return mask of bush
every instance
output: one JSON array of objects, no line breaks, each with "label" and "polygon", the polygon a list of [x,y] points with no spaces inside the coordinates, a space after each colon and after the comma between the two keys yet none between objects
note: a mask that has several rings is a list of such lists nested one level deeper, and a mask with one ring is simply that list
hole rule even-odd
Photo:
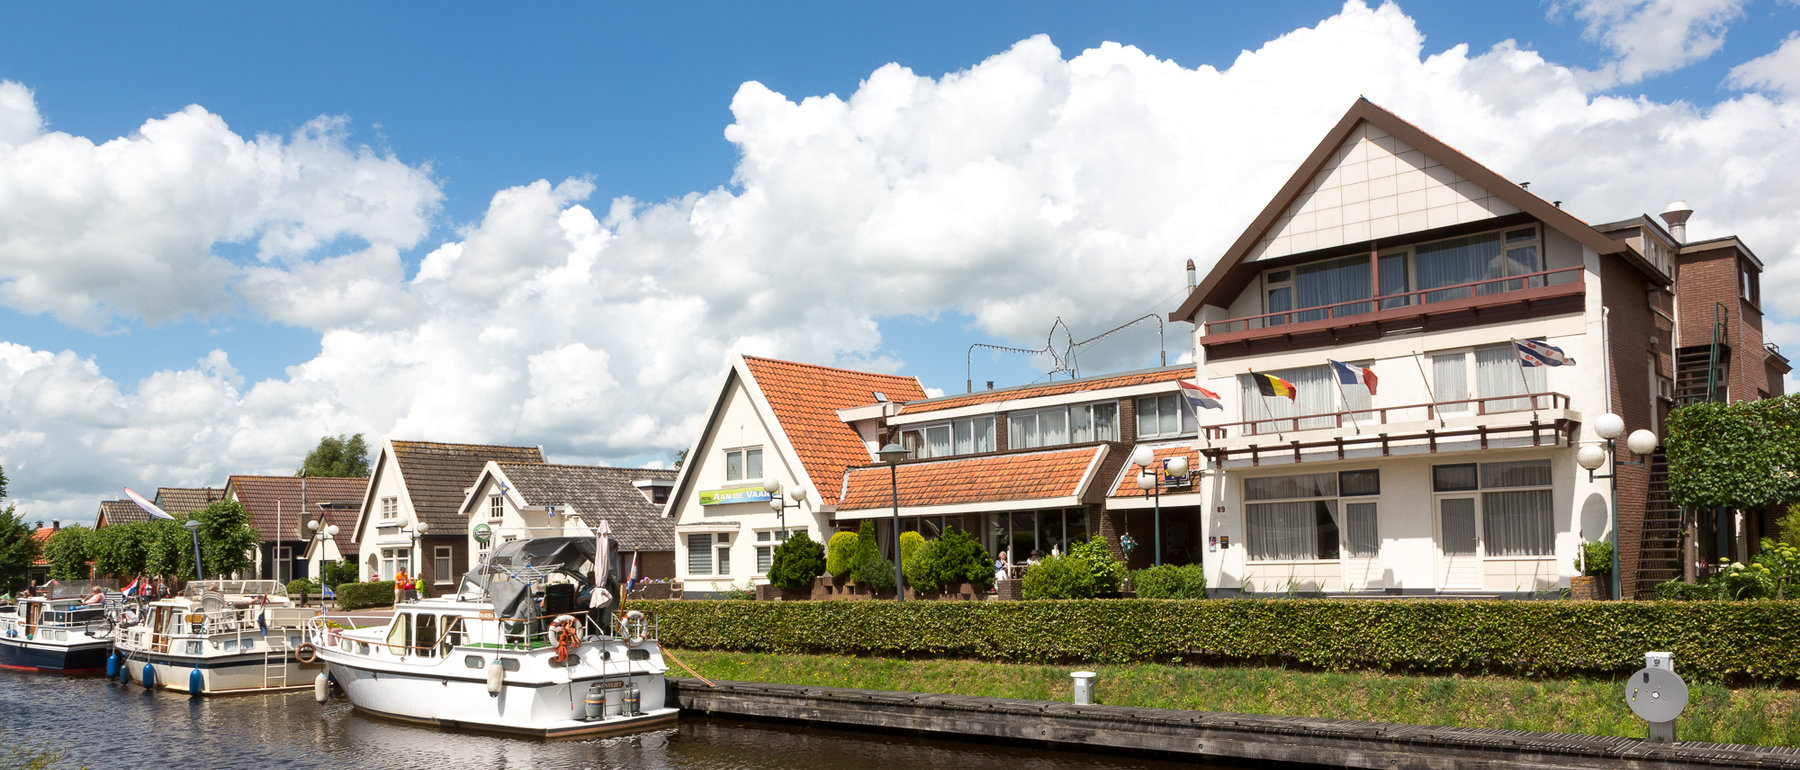
[{"label": "bush", "polygon": [[941,583],[931,565],[936,562],[937,540],[923,542],[911,550],[903,550],[902,568],[907,585],[920,594],[936,593],[941,590]]},{"label": "bush", "polygon": [[359,569],[353,560],[344,559],[334,562],[322,562],[320,580],[321,584],[332,586],[334,591],[342,584],[359,582]]},{"label": "bush", "polygon": [[626,606],[656,614],[664,646],[681,649],[899,657],[931,656],[1029,663],[1119,664],[1150,660],[1247,666],[1288,665],[1331,670],[1366,669],[1523,677],[1619,676],[1642,668],[1644,650],[1672,650],[1680,673],[1690,682],[1800,683],[1800,601],[1716,602],[1428,601],[1351,602],[1327,599],[1096,600],[1043,602],[741,602],[631,601]]},{"label": "bush", "polygon": [[1777,520],[1778,539],[1781,543],[1792,546],[1800,547],[1800,502],[1790,506],[1787,513]]},{"label": "bush", "polygon": [[892,591],[895,586],[895,566],[893,562],[876,554],[873,559],[866,559],[858,563],[852,574],[856,582],[866,588],[872,594],[878,595],[885,591]]},{"label": "bush", "polygon": [[298,597],[315,595],[320,593],[319,584],[309,579],[301,578],[289,581],[285,587],[289,596]]},{"label": "bush", "polygon": [[346,583],[335,588],[339,610],[351,610],[372,607],[393,605],[394,595],[394,580],[363,583]]},{"label": "bush", "polygon": [[855,567],[854,556],[857,548],[858,534],[846,531],[840,531],[832,535],[828,542],[826,561],[826,572],[836,578],[842,579]]},{"label": "bush", "polygon": [[1583,574],[1590,576],[1606,576],[1610,575],[1613,563],[1613,549],[1610,542],[1603,540],[1585,543],[1581,546],[1583,553],[1583,558],[1578,558],[1575,563],[1575,568],[1583,570]]},{"label": "bush", "polygon": [[853,572],[861,568],[864,563],[881,559],[880,547],[873,520],[863,520],[858,530],[856,544],[851,556],[851,568]]},{"label": "bush", "polygon": [[1126,565],[1114,556],[1104,537],[1097,534],[1087,541],[1076,541],[1072,544],[1069,556],[1087,563],[1094,578],[1096,593],[1115,592],[1127,573]]},{"label": "bush", "polygon": [[1022,597],[1029,600],[1042,599],[1077,599],[1092,598],[1096,592],[1096,579],[1090,562],[1071,556],[1045,558],[1025,572],[1022,585]]},{"label": "bush", "polygon": [[929,542],[914,555],[919,574],[918,578],[908,577],[918,590],[933,592],[964,583],[985,586],[992,582],[994,572],[989,554],[971,535],[956,529],[949,529],[939,539]]},{"label": "bush", "polygon": [[824,545],[810,539],[805,531],[795,533],[775,548],[767,577],[770,583],[784,591],[807,591],[815,578],[824,572],[826,561]]},{"label": "bush", "polygon": [[925,544],[926,540],[920,533],[911,531],[901,533],[899,540],[900,548],[900,560],[903,565],[917,550]]},{"label": "bush", "polygon": [[1131,583],[1138,598],[1153,599],[1204,599],[1206,584],[1204,568],[1199,564],[1177,566],[1166,564],[1131,572]]},{"label": "bush", "polygon": [[1800,587],[1800,548],[1766,538],[1761,541],[1761,552],[1749,563],[1734,563],[1727,559],[1721,559],[1719,571],[1693,584],[1673,580],[1657,585],[1658,599],[1707,600],[1789,599]]}]

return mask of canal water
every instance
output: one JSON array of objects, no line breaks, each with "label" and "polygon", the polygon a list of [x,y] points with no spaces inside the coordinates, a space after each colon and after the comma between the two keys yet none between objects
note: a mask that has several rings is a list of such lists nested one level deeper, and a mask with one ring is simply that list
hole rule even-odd
[{"label": "canal water", "polygon": [[967,770],[990,767],[1011,770],[1068,770],[1123,767],[1154,768],[1234,767],[1169,761],[1139,756],[1023,747],[683,715],[677,727],[629,736],[568,742],[548,742],[455,733],[379,720],[355,713],[341,697],[321,706],[313,701],[311,691],[199,698],[120,684],[102,677],[69,677],[0,670],[0,765],[6,765],[5,750],[22,742],[31,749],[66,752],[60,767],[123,768],[508,768],[630,768],[646,770],[758,770],[764,768]]}]

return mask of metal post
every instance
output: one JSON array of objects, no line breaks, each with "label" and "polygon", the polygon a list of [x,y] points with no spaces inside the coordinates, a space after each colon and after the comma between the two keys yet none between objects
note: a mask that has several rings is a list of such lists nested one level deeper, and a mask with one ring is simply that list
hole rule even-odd
[{"label": "metal post", "polygon": [[198,539],[198,526],[189,528],[192,538],[196,559],[196,572],[197,580],[204,580],[201,553],[200,545]]},{"label": "metal post", "polygon": [[1608,455],[1611,466],[1609,476],[1611,491],[1609,498],[1609,532],[1612,548],[1612,562],[1611,578],[1612,600],[1623,600],[1621,585],[1622,579],[1622,555],[1619,548],[1618,533],[1618,504],[1617,500],[1618,488],[1618,465],[1616,457],[1616,443],[1614,439],[1606,439]]},{"label": "metal post", "polygon": [[1153,565],[1161,566],[1160,531],[1160,492],[1162,477],[1160,466],[1154,474],[1155,484],[1153,488],[1154,514],[1153,520],[1154,524],[1153,540],[1154,556]]},{"label": "metal post", "polygon": [[889,462],[893,513],[893,527],[895,550],[896,601],[903,601],[904,593],[901,552],[900,546],[901,526],[899,514],[897,492],[897,463]]}]

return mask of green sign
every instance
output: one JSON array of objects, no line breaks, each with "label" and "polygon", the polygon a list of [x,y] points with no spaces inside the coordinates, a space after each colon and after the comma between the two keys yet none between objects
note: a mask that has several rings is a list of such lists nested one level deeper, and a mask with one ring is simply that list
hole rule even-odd
[{"label": "green sign", "polygon": [[479,523],[472,529],[472,533],[478,543],[485,545],[489,542],[491,535],[491,529],[489,525],[485,523]]},{"label": "green sign", "polygon": [[770,494],[759,485],[713,490],[703,490],[699,492],[699,501],[702,506],[724,504],[764,501],[770,500]]}]

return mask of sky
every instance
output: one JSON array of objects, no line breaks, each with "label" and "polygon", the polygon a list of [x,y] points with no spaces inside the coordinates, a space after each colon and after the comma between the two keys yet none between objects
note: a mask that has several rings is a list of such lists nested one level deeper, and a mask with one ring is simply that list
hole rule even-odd
[{"label": "sky", "polygon": [[552,462],[664,467],[694,440],[734,353],[916,375],[932,393],[1043,381],[1050,358],[971,345],[1034,350],[1126,330],[1075,349],[1084,376],[1188,360],[1188,326],[1161,321],[1184,297],[1186,259],[1209,268],[1356,98],[1363,95],[1592,223],[1658,212],[1676,198],[1692,204],[1691,238],[1740,235],[1762,260],[1770,339],[1800,352],[1800,264],[1800,4],[1792,0],[1612,0],[1350,3],[845,2],[640,4],[319,3],[220,8],[113,3],[13,5],[0,16],[0,457],[14,502],[30,519],[85,522],[123,487],[221,486],[232,473],[292,473],[323,434],[542,446]]}]

